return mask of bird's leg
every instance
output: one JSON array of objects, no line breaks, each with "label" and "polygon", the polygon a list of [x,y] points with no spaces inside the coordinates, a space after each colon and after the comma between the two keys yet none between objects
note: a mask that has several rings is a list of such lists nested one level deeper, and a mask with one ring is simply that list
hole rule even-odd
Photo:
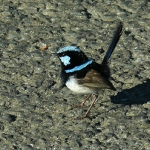
[{"label": "bird's leg", "polygon": [[83,107],[85,103],[92,95],[92,94],[88,96],[80,105],[80,107]]},{"label": "bird's leg", "polygon": [[92,94],[88,96],[82,103],[71,108],[70,110],[75,109],[73,108],[83,107],[85,103],[92,95]]},{"label": "bird's leg", "polygon": [[[98,98],[98,95],[95,95],[95,97],[93,101],[85,114],[82,118],[88,117],[87,116],[90,111],[92,107],[96,102]],[[91,95],[90,94],[90,96],[91,96]]]}]

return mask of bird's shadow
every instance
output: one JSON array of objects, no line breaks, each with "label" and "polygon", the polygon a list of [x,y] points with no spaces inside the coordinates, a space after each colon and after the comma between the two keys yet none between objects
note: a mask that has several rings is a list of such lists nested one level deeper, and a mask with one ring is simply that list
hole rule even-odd
[{"label": "bird's shadow", "polygon": [[148,79],[145,83],[138,85],[130,89],[127,89],[120,92],[115,96],[111,96],[111,102],[115,104],[131,105],[134,104],[143,104],[148,102],[149,100],[150,102],[150,79]]}]

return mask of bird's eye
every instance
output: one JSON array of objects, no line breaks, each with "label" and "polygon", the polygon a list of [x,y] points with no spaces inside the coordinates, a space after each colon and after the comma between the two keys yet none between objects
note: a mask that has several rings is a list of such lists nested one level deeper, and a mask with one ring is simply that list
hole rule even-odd
[{"label": "bird's eye", "polygon": [[65,53],[62,53],[61,56],[65,56]]}]

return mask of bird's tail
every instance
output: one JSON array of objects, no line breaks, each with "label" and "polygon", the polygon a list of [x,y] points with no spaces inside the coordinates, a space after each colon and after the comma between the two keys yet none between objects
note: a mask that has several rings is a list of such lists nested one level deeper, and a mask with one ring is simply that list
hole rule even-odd
[{"label": "bird's tail", "polygon": [[109,59],[117,44],[119,40],[122,33],[123,24],[120,22],[115,33],[112,41],[110,45],[104,58],[102,62],[102,65],[106,65]]}]

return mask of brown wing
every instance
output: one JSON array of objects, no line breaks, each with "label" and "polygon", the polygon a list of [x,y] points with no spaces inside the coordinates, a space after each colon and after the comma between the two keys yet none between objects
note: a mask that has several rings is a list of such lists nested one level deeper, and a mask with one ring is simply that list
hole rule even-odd
[{"label": "brown wing", "polygon": [[110,89],[115,90],[114,86],[112,84],[108,79],[103,76],[98,72],[95,70],[91,69],[86,75],[84,78],[80,79],[78,79],[79,84],[80,84],[87,87],[92,88],[96,90],[105,89]]}]

